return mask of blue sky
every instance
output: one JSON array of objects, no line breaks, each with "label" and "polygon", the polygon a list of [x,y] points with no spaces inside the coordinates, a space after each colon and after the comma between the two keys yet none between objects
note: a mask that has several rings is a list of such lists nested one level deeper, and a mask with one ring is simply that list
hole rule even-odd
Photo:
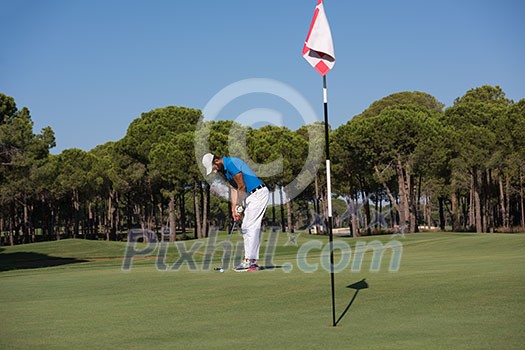
[{"label": "blue sky", "polygon": [[[26,106],[31,110],[36,132],[48,124],[56,132],[57,146],[52,153],[75,147],[88,150],[100,144],[122,138],[130,122],[152,108],[174,105],[203,109],[214,95],[230,84],[249,78],[275,79],[294,89],[305,98],[322,119],[322,79],[300,55],[317,0],[256,1],[236,0],[141,1],[81,0],[0,0],[0,30],[2,37],[0,48],[0,92],[14,97],[19,108]],[[509,98],[516,101],[525,97],[525,39],[524,2],[517,0],[486,1],[456,0],[427,1],[399,0],[344,1],[324,0],[335,46],[336,64],[328,76],[330,122],[334,128],[345,123],[377,100],[394,92],[419,90],[432,94],[447,106],[469,89],[486,84],[501,86]],[[239,97],[221,112],[221,119],[233,119],[251,109],[274,111],[283,116],[282,124],[294,129],[301,125],[301,119],[287,101],[260,93]]]}]

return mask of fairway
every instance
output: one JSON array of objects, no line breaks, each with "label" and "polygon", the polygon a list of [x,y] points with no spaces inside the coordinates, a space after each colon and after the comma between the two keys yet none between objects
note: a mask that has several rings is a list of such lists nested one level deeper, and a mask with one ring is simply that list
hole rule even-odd
[{"label": "fairway", "polygon": [[[379,272],[370,272],[372,252],[367,251],[360,272],[353,272],[350,265],[336,274],[336,310],[339,317],[356,292],[345,287],[365,278],[370,288],[361,290],[336,328],[331,326],[330,275],[321,266],[324,251],[316,249],[309,250],[307,262],[319,268],[313,273],[302,272],[297,265],[297,253],[303,245],[314,240],[326,247],[327,237],[302,234],[292,243],[285,234],[280,234],[273,259],[276,268],[253,273],[191,271],[184,265],[177,271],[158,271],[155,254],[135,259],[129,272],[121,271],[126,244],[115,242],[68,240],[0,248],[0,294],[2,298],[2,324],[0,328],[0,349],[320,349],[522,349],[525,342],[525,235],[425,233],[394,236],[335,239],[346,243],[352,250],[348,257],[354,257],[356,243],[378,240],[385,244],[393,240],[399,241],[403,249],[398,272],[389,272],[391,252],[385,250]],[[175,263],[179,256],[173,245],[164,259],[167,265]],[[217,252],[210,267],[220,265],[221,256]],[[201,267],[203,253],[199,251],[194,256]],[[336,252],[336,263],[348,252]],[[196,241],[186,241],[188,250]],[[291,263],[292,271],[281,268]],[[266,239],[260,252],[265,250]]]}]

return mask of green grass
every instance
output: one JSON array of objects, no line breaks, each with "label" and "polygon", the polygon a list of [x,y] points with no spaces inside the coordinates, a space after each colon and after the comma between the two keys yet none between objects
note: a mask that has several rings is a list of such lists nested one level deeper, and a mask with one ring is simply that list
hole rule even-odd
[{"label": "green grass", "polygon": [[[292,262],[294,271],[287,273],[280,268],[251,274],[244,273],[204,271],[193,272],[184,267],[177,271],[157,271],[154,257],[134,259],[131,271],[123,272],[121,267],[125,243],[72,240],[0,248],[0,291],[2,318],[0,329],[0,349],[270,349],[479,349],[521,349],[524,343],[525,301],[525,235],[454,234],[434,233],[408,235],[404,237],[338,238],[349,244],[353,254],[356,242],[367,242],[378,239],[385,243],[394,238],[403,244],[403,253],[399,272],[388,272],[390,253],[386,252],[379,272],[369,272],[371,252],[367,252],[361,272],[352,272],[349,267],[336,274],[336,301],[337,317],[342,313],[355,293],[347,285],[365,278],[370,287],[360,291],[348,312],[336,327],[331,327],[330,274],[321,269],[313,273],[304,273],[297,268],[296,255],[300,246],[313,239],[326,244],[326,237],[302,235],[297,239],[298,247],[287,245],[287,235],[281,234],[274,261],[277,266]],[[321,251],[314,249],[308,253],[308,264],[320,263]],[[176,247],[171,245],[166,258],[168,266],[178,259]],[[220,266],[220,257],[217,253],[211,266]],[[188,249],[196,241],[186,241]],[[336,263],[341,256],[337,251]]]}]

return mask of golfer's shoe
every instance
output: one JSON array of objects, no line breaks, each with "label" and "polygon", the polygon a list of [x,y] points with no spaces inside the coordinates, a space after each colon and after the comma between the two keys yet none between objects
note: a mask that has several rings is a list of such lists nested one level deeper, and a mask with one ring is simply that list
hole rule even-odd
[{"label": "golfer's shoe", "polygon": [[243,260],[243,262],[239,265],[235,267],[234,268],[233,270],[237,272],[243,272],[247,271],[250,267],[250,262],[247,260]]},{"label": "golfer's shoe", "polygon": [[249,268],[245,271],[248,272],[255,272],[259,271],[260,267],[256,264],[251,264]]}]

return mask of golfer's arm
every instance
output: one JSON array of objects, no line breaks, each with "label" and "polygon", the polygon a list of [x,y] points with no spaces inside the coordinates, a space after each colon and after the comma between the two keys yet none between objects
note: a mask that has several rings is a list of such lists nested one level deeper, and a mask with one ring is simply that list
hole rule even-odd
[{"label": "golfer's arm", "polygon": [[232,207],[232,211],[233,211],[236,205],[237,201],[238,193],[236,189],[234,187],[230,186],[231,199]]},{"label": "golfer's arm", "polygon": [[235,175],[234,174],[233,179],[237,185],[237,189],[234,189],[234,191],[232,191],[232,202],[235,206],[239,206],[243,203],[245,196],[246,191],[246,187],[242,173],[239,173]]}]

